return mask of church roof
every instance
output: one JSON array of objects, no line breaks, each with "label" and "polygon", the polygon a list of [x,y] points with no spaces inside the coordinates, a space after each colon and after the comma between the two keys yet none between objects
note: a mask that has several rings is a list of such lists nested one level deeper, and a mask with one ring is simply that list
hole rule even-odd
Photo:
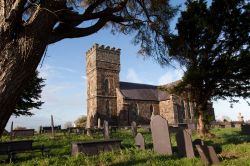
[{"label": "church roof", "polygon": [[159,89],[158,86],[143,84],[134,83],[124,82],[120,82],[120,90],[125,99],[143,100],[152,101],[161,101],[168,100],[170,95],[166,92]]}]

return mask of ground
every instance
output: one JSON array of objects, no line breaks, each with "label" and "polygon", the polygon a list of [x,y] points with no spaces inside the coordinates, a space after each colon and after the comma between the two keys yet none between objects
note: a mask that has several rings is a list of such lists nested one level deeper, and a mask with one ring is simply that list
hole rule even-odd
[{"label": "ground", "polygon": [[[60,166],[64,165],[66,166],[79,165],[97,165],[101,166],[110,165],[114,166],[127,165],[167,165],[171,166],[173,165],[180,166],[178,165],[187,166],[198,166],[203,165],[201,161],[198,157],[193,159],[179,158],[176,153],[172,156],[158,155],[151,150],[153,145],[152,146],[151,134],[148,132],[144,132],[142,128],[138,130],[145,136],[146,150],[142,151],[138,149],[134,146],[134,140],[131,134],[131,131],[123,129],[111,135],[112,138],[116,138],[123,139],[122,146],[122,151],[103,153],[97,156],[89,157],[81,155],[74,157],[70,157],[71,142],[73,141],[98,139],[102,139],[102,134],[97,134],[92,137],[81,135],[71,134],[70,136],[61,134],[57,134],[56,138],[52,139],[49,135],[36,135],[34,138],[35,142],[34,145],[37,146],[44,144],[46,147],[51,149],[48,157],[42,157],[40,153],[33,153],[19,154],[16,163],[6,163],[0,162],[0,165],[10,165],[32,166],[36,165],[47,166],[56,165]],[[243,166],[250,165],[250,135],[246,136],[240,134],[240,129],[212,129],[211,132],[217,136],[212,139],[206,139],[206,143],[214,145],[221,161],[221,165]],[[171,140],[173,146],[176,146],[175,136],[171,135],[172,139]],[[1,141],[7,141],[9,137],[3,137]],[[193,139],[196,139],[196,134],[193,134]],[[0,156],[1,161],[5,156]]]}]

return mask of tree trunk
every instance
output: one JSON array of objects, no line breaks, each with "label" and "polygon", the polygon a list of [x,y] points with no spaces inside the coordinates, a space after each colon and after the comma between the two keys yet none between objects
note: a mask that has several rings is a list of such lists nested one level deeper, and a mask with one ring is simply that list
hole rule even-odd
[{"label": "tree trunk", "polygon": [[203,120],[204,116],[203,118],[203,113],[204,112],[200,111],[198,113],[197,131],[200,137],[204,137],[206,135],[207,131],[205,127],[204,118]]},{"label": "tree trunk", "polygon": [[6,41],[0,51],[0,109],[1,107],[0,114],[0,134],[1,136],[7,123],[15,107],[17,100],[21,93],[26,83],[34,73],[39,63],[46,48],[47,43],[43,41],[30,36],[28,38],[24,37],[20,37],[19,39],[10,41]]}]

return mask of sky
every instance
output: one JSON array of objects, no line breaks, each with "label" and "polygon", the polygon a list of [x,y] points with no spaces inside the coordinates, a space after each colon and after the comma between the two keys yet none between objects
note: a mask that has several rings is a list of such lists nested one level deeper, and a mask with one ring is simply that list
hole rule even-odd
[{"label": "sky", "polygon": [[[121,57],[120,61],[121,65],[120,77],[120,81],[124,81],[131,82],[158,85],[166,84],[181,78],[183,74],[183,69],[178,65],[174,68],[170,66],[164,67],[160,66],[153,58],[145,58],[137,54],[139,47],[132,44],[133,36],[120,34],[112,35],[109,28],[105,28],[94,34],[86,37],[75,39],[66,39],[55,44],[49,46],[42,62],[39,66],[38,69],[40,76],[46,79],[45,83],[46,85],[43,89],[41,100],[45,102],[42,106],[40,110],[32,110],[35,115],[31,117],[11,117],[6,127],[9,131],[11,122],[14,121],[14,128],[18,126],[24,126],[28,128],[33,128],[37,129],[41,125],[45,126],[50,124],[50,116],[53,115],[55,125],[62,125],[62,128],[66,122],[74,122],[79,117],[87,114],[87,109],[86,100],[87,96],[86,77],[86,64],[85,53],[95,43],[121,49]],[[239,112],[244,116],[244,120],[250,119],[250,109],[246,102],[241,100],[239,104],[234,104],[234,108],[230,108],[230,102],[218,100],[220,101],[214,101],[215,115],[216,119],[222,119],[222,117],[228,117],[232,120],[236,120]],[[180,0],[176,1],[172,0],[173,4],[183,4],[184,1]],[[171,24],[171,29],[174,30],[176,19],[174,19]]]}]

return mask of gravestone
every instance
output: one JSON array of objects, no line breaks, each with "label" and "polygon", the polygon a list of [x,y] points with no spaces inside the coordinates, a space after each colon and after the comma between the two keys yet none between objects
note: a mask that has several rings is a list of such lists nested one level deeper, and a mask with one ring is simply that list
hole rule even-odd
[{"label": "gravestone", "polygon": [[122,140],[98,140],[94,141],[90,141],[78,142],[73,142],[71,146],[71,155],[74,156],[79,155],[77,154],[92,155],[96,155],[102,152],[112,151],[119,150],[120,150]]},{"label": "gravestone", "polygon": [[19,130],[13,130],[12,133],[14,135],[12,135],[14,138],[19,137],[30,137],[34,136],[35,130],[33,129],[21,129]]},{"label": "gravestone", "polygon": [[109,128],[108,121],[104,120],[104,139],[110,139],[109,132]]},{"label": "gravestone", "polygon": [[153,142],[154,151],[160,154],[163,154],[172,155],[172,149],[170,139],[168,123],[166,120],[159,115],[155,115],[152,119],[150,123],[151,127],[152,136]]},{"label": "gravestone", "polygon": [[200,139],[195,139],[193,142],[193,146],[198,145],[205,145],[204,141]]},{"label": "gravestone", "polygon": [[242,124],[241,126],[241,130],[242,134],[246,135],[250,135],[250,124]]},{"label": "gravestone", "polygon": [[54,128],[54,124],[53,115],[51,115],[51,129],[52,137],[54,138],[55,137]]},{"label": "gravestone", "polygon": [[189,132],[187,130],[179,129],[176,135],[177,146],[179,155],[182,157],[194,158],[195,157],[194,152],[191,136]]},{"label": "gravestone", "polygon": [[132,137],[133,136],[134,138],[137,134],[137,127],[136,122],[133,121],[131,124]]},{"label": "gravestone", "polygon": [[219,164],[220,162],[214,149],[212,146],[200,145],[195,145],[196,148],[200,156],[202,161],[206,164]]},{"label": "gravestone", "polygon": [[87,136],[91,136],[92,134],[91,129],[89,128],[87,128],[86,131]]},{"label": "gravestone", "polygon": [[13,138],[13,120],[11,124],[10,135],[10,140],[14,139]]},{"label": "gravestone", "polygon": [[140,149],[144,150],[145,148],[145,143],[144,138],[141,133],[138,133],[135,138],[135,145],[139,147]]},{"label": "gravestone", "polygon": [[98,118],[98,128],[101,128],[101,120],[102,119]]}]

